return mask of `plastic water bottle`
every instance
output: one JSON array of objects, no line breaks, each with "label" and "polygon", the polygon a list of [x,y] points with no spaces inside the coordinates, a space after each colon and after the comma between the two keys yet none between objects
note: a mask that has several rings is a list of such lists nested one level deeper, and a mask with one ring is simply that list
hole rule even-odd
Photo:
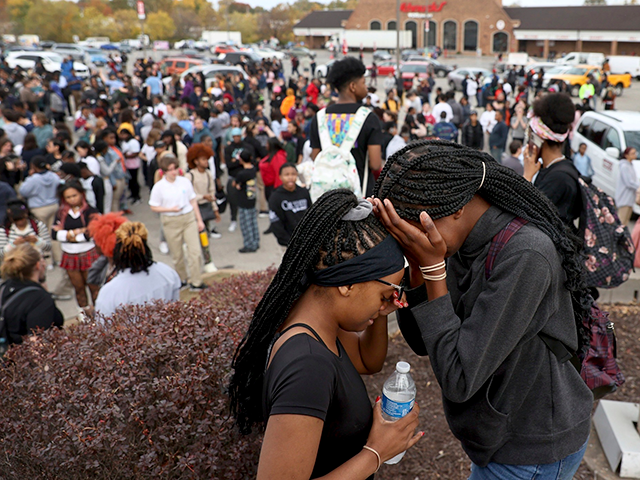
[{"label": "plastic water bottle", "polygon": [[[409,373],[410,367],[409,363],[400,361],[396,365],[396,370],[385,382],[383,387],[382,402],[382,414],[384,419],[390,421],[396,421],[408,414],[412,409],[414,405],[416,394],[416,389],[414,381]],[[402,452],[384,463],[392,465],[399,463],[406,452]]]}]

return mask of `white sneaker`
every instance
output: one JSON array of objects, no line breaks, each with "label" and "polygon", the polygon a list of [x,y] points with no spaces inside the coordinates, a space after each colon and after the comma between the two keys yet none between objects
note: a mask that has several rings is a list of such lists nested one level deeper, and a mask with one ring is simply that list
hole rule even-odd
[{"label": "white sneaker", "polygon": [[234,232],[237,228],[237,223],[236,221],[232,221],[229,226],[228,231],[230,232]]},{"label": "white sneaker", "polygon": [[204,271],[208,273],[213,273],[217,271],[219,271],[218,270],[214,263],[213,264],[212,262],[205,265],[204,266]]},{"label": "white sneaker", "polygon": [[159,249],[162,254],[167,255],[169,252],[169,250],[167,242],[161,242],[159,246]]}]

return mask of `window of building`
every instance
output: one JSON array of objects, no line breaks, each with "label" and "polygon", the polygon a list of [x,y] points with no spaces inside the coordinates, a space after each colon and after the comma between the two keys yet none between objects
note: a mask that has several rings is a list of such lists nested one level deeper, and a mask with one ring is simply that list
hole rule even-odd
[{"label": "window of building", "polygon": [[478,22],[471,20],[464,23],[464,34],[463,47],[465,51],[476,51],[478,47]]},{"label": "window of building", "polygon": [[508,52],[509,37],[507,33],[503,32],[496,32],[493,37],[493,52],[495,53]]},{"label": "window of building", "polygon": [[389,21],[387,24],[387,30],[396,30],[396,21]]},{"label": "window of building", "polygon": [[437,40],[437,26],[436,22],[429,20],[429,30],[424,33],[425,40],[424,43],[426,47],[435,47]]},{"label": "window of building", "polygon": [[377,21],[371,21],[370,24],[370,30],[381,30],[381,22]]},{"label": "window of building", "polygon": [[446,50],[457,51],[457,25],[455,21],[448,21],[444,22],[443,29],[443,48]]},{"label": "window of building", "polygon": [[407,21],[405,24],[405,30],[407,30],[411,31],[412,35],[412,43],[411,48],[416,48],[417,46],[417,23],[414,21]]}]

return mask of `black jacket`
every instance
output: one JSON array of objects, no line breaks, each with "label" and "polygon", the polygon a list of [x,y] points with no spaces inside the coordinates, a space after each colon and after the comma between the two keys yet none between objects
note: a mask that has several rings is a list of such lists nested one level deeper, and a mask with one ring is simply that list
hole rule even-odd
[{"label": "black jacket", "polygon": [[6,307],[5,316],[8,344],[22,344],[23,336],[31,334],[36,329],[47,329],[53,327],[62,327],[64,320],[63,315],[57,308],[50,294],[38,283],[31,281],[22,281],[10,279],[3,283],[2,300],[2,305],[6,304],[11,297],[21,290],[28,287],[34,287],[38,290],[31,290],[22,294]]},{"label": "black jacket", "polygon": [[462,144],[469,147],[479,150],[483,150],[483,144],[484,140],[482,127],[478,121],[474,127],[469,120],[462,126]]}]

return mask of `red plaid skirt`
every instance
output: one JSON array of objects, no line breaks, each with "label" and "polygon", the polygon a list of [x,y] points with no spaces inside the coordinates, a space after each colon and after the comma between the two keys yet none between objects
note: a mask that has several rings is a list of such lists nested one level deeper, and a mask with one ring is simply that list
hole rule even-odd
[{"label": "red plaid skirt", "polygon": [[67,270],[84,271],[88,270],[94,262],[99,256],[95,248],[93,248],[85,253],[73,254],[63,252],[60,267]]}]

